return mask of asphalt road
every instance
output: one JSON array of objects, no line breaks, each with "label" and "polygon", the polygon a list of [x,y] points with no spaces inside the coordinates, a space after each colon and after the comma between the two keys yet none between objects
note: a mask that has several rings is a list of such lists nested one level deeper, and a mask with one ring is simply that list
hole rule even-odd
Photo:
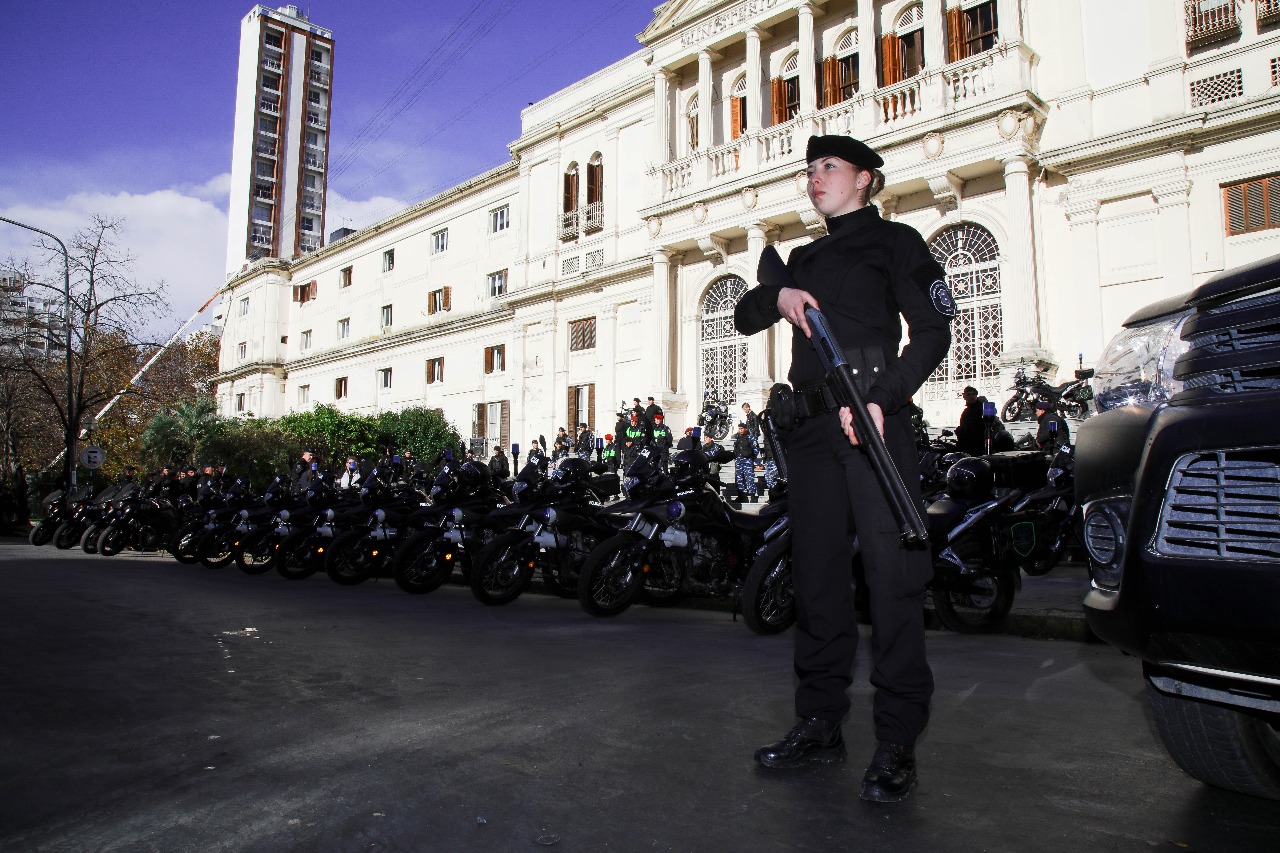
[{"label": "asphalt road", "polygon": [[575,602],[532,593],[503,608],[485,608],[460,586],[411,597],[386,581],[345,589],[320,576],[301,582],[179,565],[166,557],[90,557],[0,539],[0,850],[133,851],[506,851],[552,846],[562,851],[1107,850],[1273,851],[1280,836],[1280,806],[1208,788],[1183,775],[1165,755],[1144,712],[1138,664],[1099,644],[931,633],[928,644],[937,682],[932,722],[918,748],[921,786],[907,803],[886,807],[860,803],[856,793],[872,744],[865,654],[858,667],[848,763],[781,772],[758,769],[750,758],[755,747],[782,735],[791,725],[790,635],[757,638],[722,612],[636,608],[613,620],[593,620]]}]

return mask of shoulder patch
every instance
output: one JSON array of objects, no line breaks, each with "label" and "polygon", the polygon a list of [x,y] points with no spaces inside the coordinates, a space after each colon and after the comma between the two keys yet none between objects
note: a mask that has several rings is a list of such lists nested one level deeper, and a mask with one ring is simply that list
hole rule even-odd
[{"label": "shoulder patch", "polygon": [[943,279],[937,279],[930,285],[929,294],[932,305],[938,313],[949,318],[954,318],[956,311],[956,305],[947,285]]}]

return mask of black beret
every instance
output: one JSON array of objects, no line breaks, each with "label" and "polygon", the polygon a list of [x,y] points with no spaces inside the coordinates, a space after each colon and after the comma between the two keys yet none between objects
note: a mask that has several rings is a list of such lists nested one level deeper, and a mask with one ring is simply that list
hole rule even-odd
[{"label": "black beret", "polygon": [[861,141],[842,135],[813,136],[808,141],[806,153],[806,163],[824,157],[836,157],[864,169],[874,169],[883,166],[884,161],[875,151]]}]

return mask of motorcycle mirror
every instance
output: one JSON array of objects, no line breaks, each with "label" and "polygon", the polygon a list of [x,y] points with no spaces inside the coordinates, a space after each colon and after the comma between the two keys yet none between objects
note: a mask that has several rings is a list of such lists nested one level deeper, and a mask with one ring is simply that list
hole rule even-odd
[{"label": "motorcycle mirror", "polygon": [[994,402],[990,401],[986,401],[983,405],[983,417],[996,417],[996,406]]},{"label": "motorcycle mirror", "polygon": [[695,442],[699,442],[702,434],[702,430],[700,426],[693,427],[692,437]]}]

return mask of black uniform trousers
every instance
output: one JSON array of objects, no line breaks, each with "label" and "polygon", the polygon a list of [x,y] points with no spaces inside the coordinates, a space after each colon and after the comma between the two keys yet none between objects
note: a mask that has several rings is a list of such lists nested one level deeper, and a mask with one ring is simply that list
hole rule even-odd
[{"label": "black uniform trousers", "polygon": [[[787,438],[793,577],[797,611],[797,628],[794,663],[798,680],[795,703],[797,716],[841,720],[851,707],[848,696],[858,639],[851,568],[852,534],[857,529],[871,607],[875,738],[911,747],[926,725],[934,680],[926,659],[923,611],[925,586],[933,574],[930,549],[904,549],[899,530],[864,451],[850,444],[840,427],[836,410],[806,418]],[[908,415],[904,412],[886,417],[885,436],[887,446],[914,499],[919,503],[918,462]]]}]

